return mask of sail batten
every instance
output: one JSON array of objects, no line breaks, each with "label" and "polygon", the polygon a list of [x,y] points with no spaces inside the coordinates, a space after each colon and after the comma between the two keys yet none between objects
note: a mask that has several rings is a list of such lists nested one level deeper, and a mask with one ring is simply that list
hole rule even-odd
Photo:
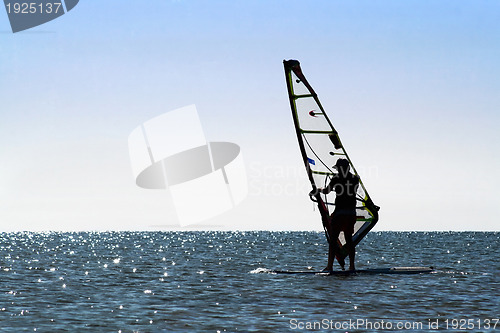
[{"label": "sail batten", "polygon": [[308,94],[304,94],[306,95],[293,95],[293,98],[296,99],[303,98],[314,97],[317,95]]},{"label": "sail batten", "polygon": [[[306,79],[297,60],[284,60],[284,67],[290,104],[299,146],[307,174],[313,190],[325,187],[337,172],[333,167],[339,158],[344,158],[349,162],[352,174],[359,176],[340,139],[339,135],[322,106],[316,93]],[[355,196],[362,206],[356,207],[357,220],[354,230],[353,241],[356,245],[373,227],[378,222],[378,207],[374,205],[360,177],[360,185]],[[329,220],[329,215],[333,212],[335,197],[335,192],[328,194],[323,194],[318,191],[313,191],[311,197],[317,204],[325,231]],[[340,242],[342,259],[347,255],[342,236]]]},{"label": "sail batten", "polygon": [[330,131],[322,131],[306,130],[302,130],[301,128],[301,132],[305,134],[334,134],[334,132]]}]

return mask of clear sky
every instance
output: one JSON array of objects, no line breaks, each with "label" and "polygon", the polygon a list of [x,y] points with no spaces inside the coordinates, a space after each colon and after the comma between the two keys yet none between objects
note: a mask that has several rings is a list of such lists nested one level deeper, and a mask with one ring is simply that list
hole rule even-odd
[{"label": "clear sky", "polygon": [[498,217],[500,178],[500,1],[228,1],[163,1],[83,0],[66,15],[29,31],[12,34],[5,10],[0,9],[0,230],[154,230],[178,223],[167,191],[144,190],[135,185],[130,167],[127,144],[128,134],[143,122],[165,112],[195,103],[209,141],[228,141],[240,144],[249,177],[249,196],[237,208],[209,222],[230,229],[321,230],[319,215],[306,195],[310,190],[298,149],[288,101],[282,59],[298,59],[309,82],[313,85],[375,203],[381,207],[378,230],[500,230]]}]

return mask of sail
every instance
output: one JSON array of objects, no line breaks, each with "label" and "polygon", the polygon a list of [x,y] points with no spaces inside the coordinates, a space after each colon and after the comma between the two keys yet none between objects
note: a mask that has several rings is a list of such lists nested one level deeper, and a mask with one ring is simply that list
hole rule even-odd
[{"label": "sail", "polygon": [[[356,195],[356,210],[357,220],[354,227],[353,242],[357,245],[361,240],[374,226],[378,220],[378,211],[379,207],[375,206],[342,143],[338,134],[324,110],[316,94],[305,78],[300,67],[300,63],[296,60],[284,60],[284,66],[290,103],[295,127],[304,164],[313,190],[326,187],[333,175],[337,172],[333,167],[338,159],[342,158],[348,160],[352,173],[360,178],[360,183]],[[326,226],[328,218],[335,208],[335,190],[326,195],[316,191],[311,193],[311,199],[317,203],[327,238],[329,242]],[[337,241],[341,250],[337,257],[341,263],[348,253],[342,233]]]}]

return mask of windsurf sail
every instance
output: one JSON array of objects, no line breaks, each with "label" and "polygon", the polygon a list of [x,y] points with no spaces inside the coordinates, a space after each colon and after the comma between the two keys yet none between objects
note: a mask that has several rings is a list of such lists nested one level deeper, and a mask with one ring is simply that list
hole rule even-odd
[{"label": "windsurf sail", "polygon": [[353,241],[355,245],[359,243],[377,223],[379,207],[374,204],[342,143],[338,134],[324,110],[315,92],[302,73],[299,61],[295,60],[284,60],[284,67],[291,109],[299,145],[305,167],[313,190],[310,195],[311,199],[317,203],[328,242],[336,241],[340,248],[340,253],[336,255],[339,263],[343,263],[344,259],[348,254],[343,235],[337,240],[330,240],[327,231],[328,220],[335,207],[335,191],[325,194],[315,190],[319,188],[325,188],[337,171],[333,167],[340,158],[348,160],[352,173],[360,178],[360,183],[356,195],[356,210],[357,220],[354,228]]}]

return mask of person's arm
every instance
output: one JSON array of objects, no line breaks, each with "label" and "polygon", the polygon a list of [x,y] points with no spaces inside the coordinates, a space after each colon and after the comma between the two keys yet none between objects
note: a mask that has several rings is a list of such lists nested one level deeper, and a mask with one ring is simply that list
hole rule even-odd
[{"label": "person's arm", "polygon": [[327,187],[323,188],[316,188],[315,185],[311,191],[310,190],[309,196],[314,196],[320,193],[327,194],[331,191],[331,182]]},{"label": "person's arm", "polygon": [[326,188],[320,189],[321,193],[326,194],[330,193],[338,183],[339,182],[338,177],[334,176],[333,176],[330,182]]},{"label": "person's arm", "polygon": [[309,196],[313,196],[319,193],[327,194],[331,192],[338,183],[338,177],[334,176],[331,180],[329,184],[324,188],[318,188],[314,187],[312,191],[309,194]]}]

